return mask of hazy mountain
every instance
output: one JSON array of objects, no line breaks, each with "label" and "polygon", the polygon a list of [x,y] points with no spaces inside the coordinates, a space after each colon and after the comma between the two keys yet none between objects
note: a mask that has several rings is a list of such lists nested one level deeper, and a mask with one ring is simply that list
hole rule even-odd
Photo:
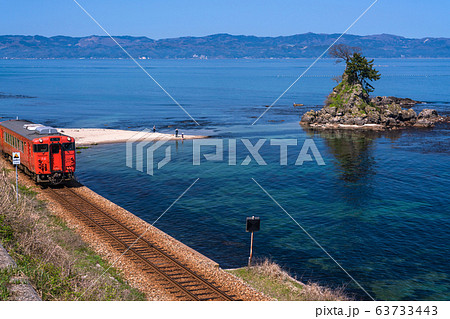
[{"label": "hazy mountain", "polygon": [[[134,57],[163,58],[198,58],[202,57],[215,58],[291,58],[318,57],[340,34],[323,34],[307,33],[289,36],[268,37],[244,36],[240,35],[218,34],[201,37],[184,37],[155,40],[145,37],[119,36],[114,38]],[[0,58],[127,58],[126,54],[109,37],[103,36],[73,37],[61,36],[50,37],[36,36],[6,35],[0,37]],[[364,36],[344,35],[339,42],[362,48],[365,55],[372,57],[450,57],[450,38],[430,38],[415,39],[386,34]]]}]

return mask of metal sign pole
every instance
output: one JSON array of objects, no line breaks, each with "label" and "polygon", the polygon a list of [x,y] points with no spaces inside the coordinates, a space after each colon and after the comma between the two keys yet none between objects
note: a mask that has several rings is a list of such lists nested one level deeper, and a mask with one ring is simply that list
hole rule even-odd
[{"label": "metal sign pole", "polygon": [[16,175],[16,197],[17,203],[19,199],[18,192],[18,165],[20,165],[20,152],[13,152],[12,155],[12,162],[15,167]]},{"label": "metal sign pole", "polygon": [[251,236],[250,255],[248,261],[248,267],[251,267],[252,259],[253,244],[254,234],[255,231],[259,231],[260,229],[260,218],[258,217],[253,216],[251,217],[247,217],[246,222],[246,230],[247,232],[251,232]]},{"label": "metal sign pole", "polygon": [[19,201],[18,194],[18,172],[17,165],[15,165],[16,179],[16,198],[17,202]]},{"label": "metal sign pole", "polygon": [[251,265],[252,258],[252,254],[253,240],[254,232],[251,232],[251,243],[250,250],[250,254],[248,262],[248,267],[252,266]]}]

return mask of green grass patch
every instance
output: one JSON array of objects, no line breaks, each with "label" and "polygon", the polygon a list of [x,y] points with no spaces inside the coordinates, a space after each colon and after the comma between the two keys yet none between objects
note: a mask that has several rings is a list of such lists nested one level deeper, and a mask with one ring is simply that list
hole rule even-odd
[{"label": "green grass patch", "polygon": [[230,271],[257,289],[263,292],[267,295],[278,300],[298,300],[293,294],[293,288],[298,289],[299,293],[303,288],[299,283],[292,281],[283,281],[260,273],[251,268],[246,267]]},{"label": "green grass patch", "polygon": [[28,255],[17,253],[19,252],[10,252],[12,257],[14,258],[17,264],[17,272],[29,278],[30,281],[36,290],[40,292],[42,300],[73,300],[77,295],[71,283],[76,277],[76,273],[69,274],[65,274],[63,268],[54,264],[46,262],[37,258],[34,258]]},{"label": "green grass patch", "polygon": [[32,187],[28,187],[24,185],[20,185],[20,184],[18,185],[19,191],[20,193],[24,195],[29,196],[35,197],[37,194],[37,193]]},{"label": "green grass patch", "polygon": [[5,243],[11,242],[12,241],[14,237],[13,236],[14,231],[13,231],[12,227],[5,222],[5,215],[0,215],[0,240]]},{"label": "green grass patch", "polygon": [[88,149],[91,147],[87,146],[76,146],[77,151],[78,150],[83,149]]},{"label": "green grass patch", "polygon": [[5,301],[9,300],[10,295],[7,287],[8,287],[9,284],[14,271],[14,269],[10,267],[4,269],[0,269],[0,301]]},{"label": "green grass patch", "polygon": [[342,289],[334,290],[320,286],[316,284],[312,283],[305,284],[298,281],[290,275],[278,265],[267,259],[257,262],[255,266],[229,270],[229,272],[239,277],[257,290],[262,292],[266,295],[277,300],[284,301],[308,301],[343,300],[348,300],[348,297],[343,294]]}]

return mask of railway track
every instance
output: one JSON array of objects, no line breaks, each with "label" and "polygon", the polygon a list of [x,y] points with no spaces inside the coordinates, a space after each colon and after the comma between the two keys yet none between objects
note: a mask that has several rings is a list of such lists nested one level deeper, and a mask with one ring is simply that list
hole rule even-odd
[{"label": "railway track", "polygon": [[167,253],[156,244],[148,241],[112,217],[106,212],[67,187],[61,188],[48,188],[47,191],[66,209],[70,211],[93,230],[104,237],[117,251],[133,261],[141,267],[145,273],[157,276],[160,285],[172,294],[177,300],[216,300],[220,301],[235,300],[234,296],[228,294],[212,284],[181,263],[175,258]]}]

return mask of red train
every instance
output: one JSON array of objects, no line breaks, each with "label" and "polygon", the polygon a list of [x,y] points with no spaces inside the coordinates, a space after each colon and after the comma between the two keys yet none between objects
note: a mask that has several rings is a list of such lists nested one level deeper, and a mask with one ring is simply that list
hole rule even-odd
[{"label": "red train", "polygon": [[58,184],[72,179],[75,171],[76,163],[75,140],[71,137],[61,134],[54,128],[49,127],[23,120],[9,120],[0,123],[0,150],[5,157],[12,160],[12,152],[21,152],[21,163],[19,168],[32,177],[37,183],[45,183]]}]

